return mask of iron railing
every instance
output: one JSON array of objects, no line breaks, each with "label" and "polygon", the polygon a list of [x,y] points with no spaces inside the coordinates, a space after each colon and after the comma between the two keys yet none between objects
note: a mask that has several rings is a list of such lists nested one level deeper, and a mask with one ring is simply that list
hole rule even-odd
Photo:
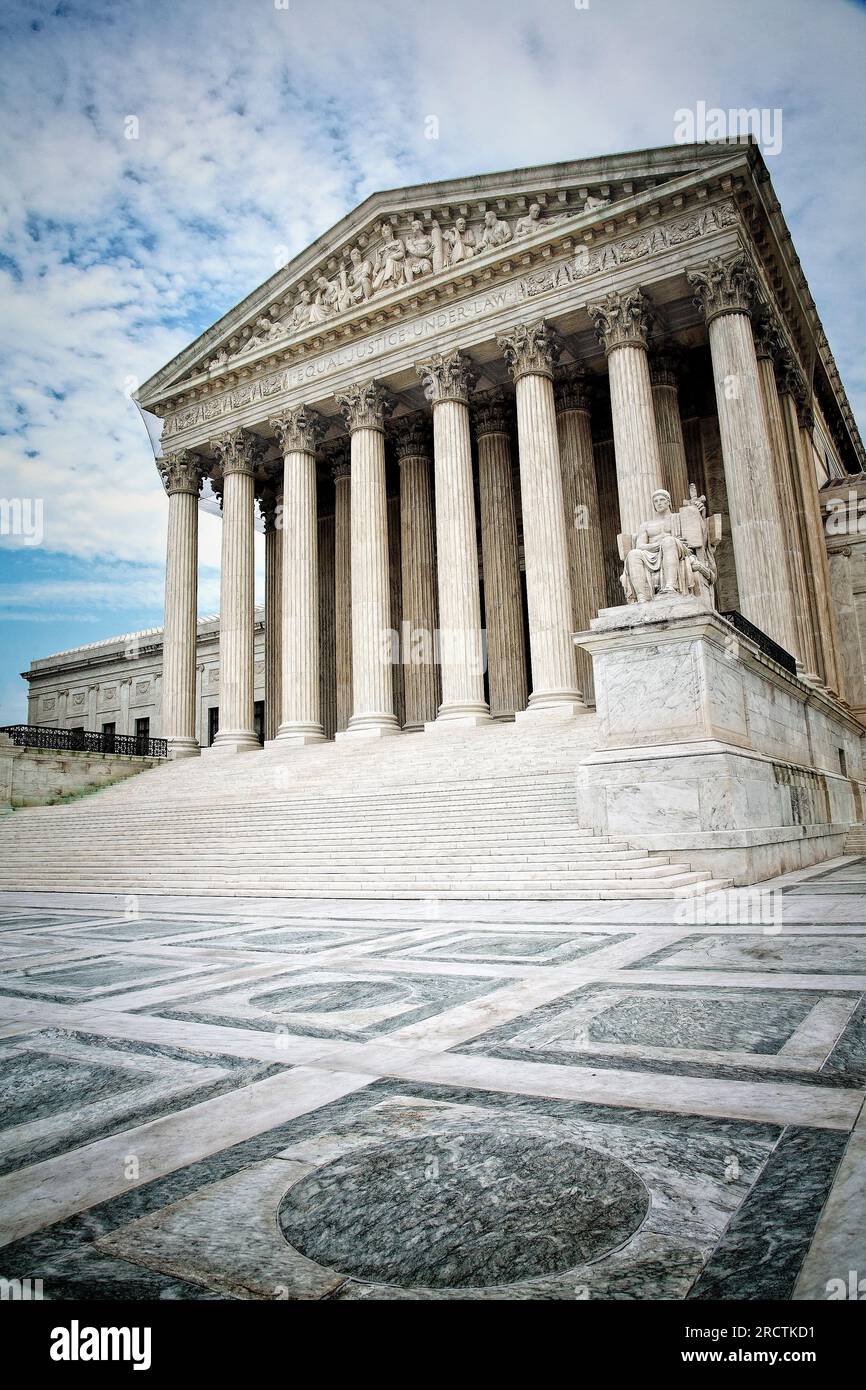
[{"label": "iron railing", "polygon": [[0,728],[0,734],[5,734],[18,746],[24,747],[154,758],[164,758],[168,756],[167,740],[134,735],[112,734],[75,728],[57,728],[45,726],[13,725]]},{"label": "iron railing", "polygon": [[763,653],[793,675],[797,675],[797,666],[795,658],[737,610],[731,610],[720,615],[745,636],[753,641]]}]

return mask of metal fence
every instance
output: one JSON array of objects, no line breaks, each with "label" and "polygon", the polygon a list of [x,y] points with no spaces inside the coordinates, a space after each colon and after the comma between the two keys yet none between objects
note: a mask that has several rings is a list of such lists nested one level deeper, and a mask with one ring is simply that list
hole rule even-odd
[{"label": "metal fence", "polygon": [[737,610],[733,610],[719,614],[740,632],[755,643],[761,651],[794,676],[798,673],[795,658]]},{"label": "metal fence", "polygon": [[62,729],[44,726],[13,725],[0,728],[0,734],[6,734],[17,746],[65,751],[81,751],[99,754],[164,758],[168,756],[167,740],[129,735],[105,733],[73,728]]}]

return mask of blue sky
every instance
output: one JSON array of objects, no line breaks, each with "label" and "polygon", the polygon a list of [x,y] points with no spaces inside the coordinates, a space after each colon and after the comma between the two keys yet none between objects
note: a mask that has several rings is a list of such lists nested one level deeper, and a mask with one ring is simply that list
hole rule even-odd
[{"label": "blue sky", "polygon": [[[441,0],[427,6],[402,0],[150,0],[146,3],[6,0],[0,20],[0,218],[0,329],[4,367],[0,393],[0,498],[43,498],[45,538],[36,546],[19,536],[0,536],[0,724],[25,717],[24,683],[17,676],[32,657],[161,621],[165,499],[129,391],[284,262],[376,188],[674,142],[676,110],[707,102],[709,106],[782,108],[783,147],[768,163],[861,428],[866,424],[866,373],[861,346],[866,299],[861,240],[866,214],[861,102],[866,6],[844,0],[588,0]],[[202,516],[200,611],[218,608],[219,520]],[[438,118],[439,139],[428,139],[430,114]]]}]

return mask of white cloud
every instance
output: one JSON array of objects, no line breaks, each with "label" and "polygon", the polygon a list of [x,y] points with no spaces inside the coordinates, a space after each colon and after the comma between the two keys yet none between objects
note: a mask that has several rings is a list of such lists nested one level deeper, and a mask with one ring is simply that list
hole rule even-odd
[{"label": "white cloud", "polygon": [[[147,595],[161,575],[166,507],[143,427],[123,392],[129,378],[144,379],[275,269],[277,246],[295,253],[375,188],[672,142],[675,111],[700,99],[725,106],[782,106],[785,144],[770,168],[855,409],[866,407],[866,375],[860,351],[864,298],[859,256],[866,207],[858,110],[866,13],[841,0],[730,0],[725,6],[693,0],[591,0],[589,9],[529,0],[439,0],[435,6],[408,5],[404,0],[292,0],[287,11],[268,4],[150,2],[147,6],[20,6],[5,19],[6,92],[2,110],[4,253],[0,266],[5,394],[0,406],[4,495],[45,497],[47,545],[69,555],[151,566]],[[217,565],[219,523],[202,523],[203,564]],[[438,116],[440,139],[425,139],[424,119]],[[125,139],[125,118],[139,121],[139,139]],[[50,603],[58,596],[35,590],[31,601]]]}]

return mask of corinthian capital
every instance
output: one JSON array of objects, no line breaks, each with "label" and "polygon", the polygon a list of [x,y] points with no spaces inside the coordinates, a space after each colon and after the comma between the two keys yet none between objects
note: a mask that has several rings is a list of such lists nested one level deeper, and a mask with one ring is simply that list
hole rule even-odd
[{"label": "corinthian capital", "polygon": [[350,477],[350,447],[347,439],[340,439],[326,446],[324,451],[333,481],[336,482]]},{"label": "corinthian capital", "polygon": [[469,395],[476,378],[471,361],[466,354],[458,350],[445,353],[437,353],[429,360],[416,365],[416,371],[422,383],[425,396],[434,406],[445,401],[456,401],[468,405]]},{"label": "corinthian capital", "polygon": [[427,418],[423,413],[419,412],[395,421],[392,428],[392,436],[398,461],[410,458],[430,458],[431,454],[430,432]]},{"label": "corinthian capital", "polygon": [[471,415],[477,437],[500,433],[508,433],[511,427],[513,415],[513,402],[500,387],[475,396],[472,403]]},{"label": "corinthian capital", "polygon": [[210,441],[212,448],[216,451],[222,470],[223,478],[233,473],[252,475],[259,451],[257,438],[244,428],[240,427],[216,437]]},{"label": "corinthian capital", "polygon": [[262,487],[258,497],[260,511],[264,524],[265,534],[269,533],[277,529],[277,521],[279,510],[283,501],[282,488],[274,478],[269,478],[266,484]]},{"label": "corinthian capital", "polygon": [[185,449],[177,453],[169,454],[156,461],[166,493],[170,496],[176,493],[187,493],[196,495],[200,492],[204,469],[204,462],[195,454]]},{"label": "corinthian capital", "polygon": [[757,289],[757,278],[753,265],[744,252],[740,251],[727,258],[715,257],[710,259],[705,269],[687,272],[687,280],[695,291],[694,304],[702,310],[708,323],[723,313],[752,313]]},{"label": "corinthian capital", "polygon": [[798,406],[808,399],[808,390],[805,376],[789,350],[784,346],[775,359],[775,371],[777,386],[780,395],[790,394]]},{"label": "corinthian capital", "polygon": [[540,375],[552,378],[555,365],[561,350],[555,335],[544,319],[534,324],[519,324],[511,331],[497,337],[497,344],[503,351],[510,374],[515,382],[525,375]]},{"label": "corinthian capital", "polygon": [[386,389],[378,382],[372,380],[366,383],[351,386],[336,396],[337,404],[343,415],[350,433],[363,428],[383,431],[386,417],[394,407]]},{"label": "corinthian capital", "polygon": [[776,360],[783,348],[783,344],[778,321],[769,306],[765,304],[757,305],[753,315],[752,326],[757,358]]},{"label": "corinthian capital", "polygon": [[288,409],[268,422],[274,430],[283,453],[296,452],[315,453],[325,431],[325,423],[319,412],[305,405],[292,409]]},{"label": "corinthian capital", "polygon": [[619,347],[631,345],[646,346],[653,315],[652,305],[644,291],[638,287],[628,291],[611,291],[603,300],[587,305],[587,311],[592,321],[597,336],[607,354]]},{"label": "corinthian capital", "polygon": [[591,411],[592,393],[585,369],[581,367],[564,368],[557,372],[554,385],[556,412],[577,411]]}]

